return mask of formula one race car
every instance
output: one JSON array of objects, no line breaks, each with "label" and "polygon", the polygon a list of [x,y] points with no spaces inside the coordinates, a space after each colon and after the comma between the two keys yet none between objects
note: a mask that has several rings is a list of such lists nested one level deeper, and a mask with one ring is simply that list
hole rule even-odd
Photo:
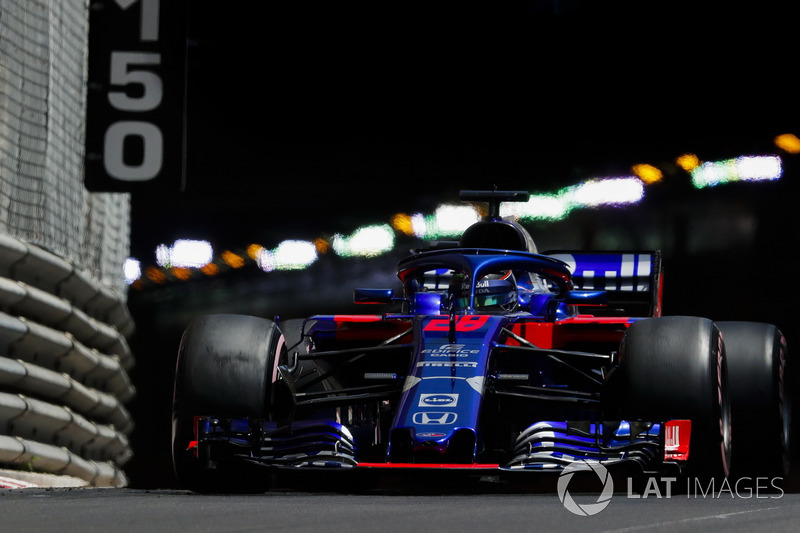
[{"label": "formula one race car", "polygon": [[789,462],[789,395],[785,384],[787,347],[782,333],[773,325],[748,322],[719,322],[691,316],[661,316],[662,277],[660,252],[559,252],[540,254],[525,228],[499,216],[500,201],[526,201],[527,192],[462,191],[465,200],[489,203],[488,216],[465,231],[459,242],[415,253],[399,263],[397,274],[405,290],[400,298],[390,289],[355,289],[356,303],[403,306],[398,312],[357,315],[327,315],[279,322],[242,315],[206,315],[192,320],[181,340],[175,380],[172,453],[177,477],[185,487],[199,491],[266,491],[274,473],[352,471],[456,471],[500,476],[559,471],[578,461],[627,466],[643,475],[676,472],[720,479],[735,471],[756,475],[786,476]]}]

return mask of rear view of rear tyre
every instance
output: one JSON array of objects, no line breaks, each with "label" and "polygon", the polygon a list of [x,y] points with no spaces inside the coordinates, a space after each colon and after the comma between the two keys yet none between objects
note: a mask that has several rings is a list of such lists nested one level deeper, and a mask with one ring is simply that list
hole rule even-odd
[{"label": "rear view of rear tyre", "polygon": [[734,474],[738,477],[784,477],[788,475],[790,460],[790,429],[791,411],[790,390],[785,385],[787,354],[786,341],[778,328],[770,324],[747,322],[717,322],[717,326],[722,333],[728,361],[731,405],[736,431],[733,459]]},{"label": "rear view of rear tyre", "polygon": [[272,385],[276,377],[276,360],[285,348],[283,336],[274,322],[261,318],[239,315],[210,315],[197,318],[189,324],[181,341],[176,369],[172,421],[172,451],[175,473],[181,485],[189,489],[201,492],[263,492],[269,488],[270,476],[253,469],[240,469],[235,462],[210,460],[195,444],[195,417],[226,417],[264,419],[269,416]]},{"label": "rear view of rear tyre", "polygon": [[626,419],[660,422],[672,419],[688,419],[692,421],[689,461],[689,467],[693,475],[705,478],[723,478],[729,475],[731,460],[731,416],[728,397],[728,382],[725,352],[720,333],[712,321],[703,318],[678,316],[653,318],[636,322],[628,330],[621,346],[619,375],[617,383],[621,415]]}]

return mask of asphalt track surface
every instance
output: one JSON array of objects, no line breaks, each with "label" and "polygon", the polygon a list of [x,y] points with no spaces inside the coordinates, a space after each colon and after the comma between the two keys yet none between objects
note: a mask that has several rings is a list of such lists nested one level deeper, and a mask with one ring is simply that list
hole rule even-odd
[{"label": "asphalt track surface", "polygon": [[[666,497],[666,491],[652,487],[647,497],[630,497],[625,485],[616,489],[605,508],[590,516],[580,516],[567,510],[556,493],[548,488],[536,491],[459,491],[418,493],[424,490],[380,493],[353,493],[276,490],[260,495],[203,495],[177,490],[95,489],[21,489],[0,491],[0,531],[17,533],[57,531],[61,533],[105,531],[120,533],[189,531],[193,533],[286,531],[295,532],[346,531],[419,532],[546,532],[593,531],[641,532],[724,531],[728,533],[757,531],[796,532],[800,521],[800,493],[784,491],[717,491],[704,494],[691,490],[676,490]],[[599,493],[574,491],[570,495],[578,505],[597,503]]]}]

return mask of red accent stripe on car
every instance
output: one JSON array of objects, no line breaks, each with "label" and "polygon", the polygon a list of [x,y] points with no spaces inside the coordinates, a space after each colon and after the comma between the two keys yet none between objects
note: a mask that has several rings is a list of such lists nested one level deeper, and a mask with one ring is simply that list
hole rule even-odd
[{"label": "red accent stripe on car", "polygon": [[664,460],[668,460],[687,461],[689,457],[691,430],[691,420],[672,420],[665,423],[664,436],[665,434],[664,456]]},{"label": "red accent stripe on car", "polygon": [[371,468],[379,468],[422,469],[495,469],[499,468],[499,464],[465,464],[415,463],[369,463],[363,462],[358,464],[358,467]]},{"label": "red accent stripe on car", "polygon": [[380,315],[333,315],[333,320],[338,323],[339,322],[375,322],[383,320],[383,317]]}]

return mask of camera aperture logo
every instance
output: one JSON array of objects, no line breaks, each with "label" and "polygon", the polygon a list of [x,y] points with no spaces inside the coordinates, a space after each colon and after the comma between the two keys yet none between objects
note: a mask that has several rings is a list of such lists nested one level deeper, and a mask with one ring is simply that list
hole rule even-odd
[{"label": "camera aperture logo", "polygon": [[[579,461],[570,464],[564,468],[559,476],[557,484],[557,492],[560,500],[567,510],[577,515],[584,516],[591,516],[599,513],[605,509],[609,504],[614,492],[614,485],[613,480],[608,471],[602,464],[595,462]],[[588,503],[580,504],[576,502],[568,490],[568,486],[576,472],[586,472],[593,471],[597,476],[602,484],[602,490],[595,503]]]}]

